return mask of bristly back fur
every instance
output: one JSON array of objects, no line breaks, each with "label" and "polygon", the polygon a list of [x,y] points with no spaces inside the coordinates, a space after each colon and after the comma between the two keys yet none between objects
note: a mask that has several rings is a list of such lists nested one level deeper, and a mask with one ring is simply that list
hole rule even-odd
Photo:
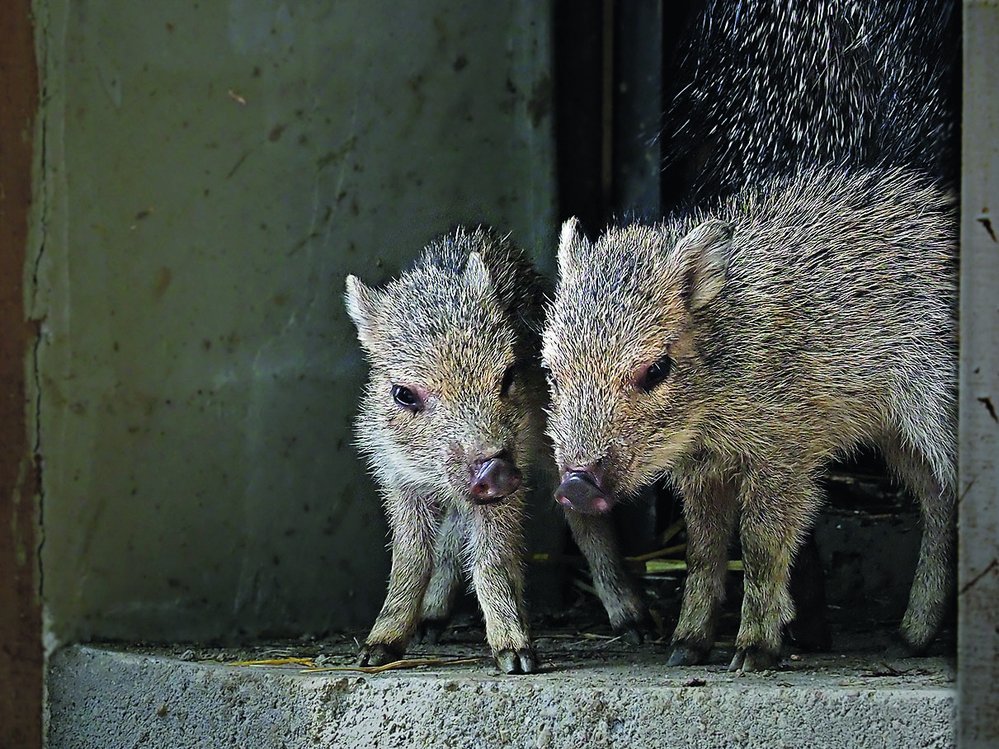
[{"label": "bristly back fur", "polygon": [[959,4],[950,0],[911,2],[904,0],[824,0],[817,2],[742,0],[707,0],[690,25],[673,80],[678,87],[667,106],[663,136],[667,153],[665,164],[672,177],[691,186],[686,198],[728,195],[753,182],[799,169],[828,165],[856,167],[904,167],[926,172],[945,184],[956,179],[957,94],[956,77],[960,59]]}]

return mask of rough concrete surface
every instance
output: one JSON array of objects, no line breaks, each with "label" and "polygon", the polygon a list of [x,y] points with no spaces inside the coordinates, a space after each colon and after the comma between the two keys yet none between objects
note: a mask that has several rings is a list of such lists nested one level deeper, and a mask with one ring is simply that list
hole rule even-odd
[{"label": "rough concrete surface", "polygon": [[[784,671],[750,675],[729,674],[722,663],[729,654],[720,652],[709,667],[665,669],[659,647],[624,648],[612,640],[589,642],[586,649],[541,637],[538,642],[545,671],[529,677],[501,677],[485,657],[471,664],[365,674],[350,670],[303,674],[301,666],[249,667],[202,659],[209,652],[170,650],[140,652],[81,646],[66,648],[54,656],[50,674],[50,749],[133,747],[232,747],[297,749],[301,747],[546,747],[791,747],[832,748],[896,747],[908,749],[954,746],[953,670],[944,658],[928,658],[886,662],[875,656],[792,656]],[[351,644],[321,649],[320,661],[325,667],[351,665]],[[435,647],[434,654],[485,656],[483,647]],[[308,649],[257,652],[256,657],[301,654]],[[229,662],[246,654],[215,652],[215,657]]]}]

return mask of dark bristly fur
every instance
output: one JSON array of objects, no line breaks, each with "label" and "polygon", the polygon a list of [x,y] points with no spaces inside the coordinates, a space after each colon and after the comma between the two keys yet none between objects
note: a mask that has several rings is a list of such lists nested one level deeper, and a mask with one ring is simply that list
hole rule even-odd
[{"label": "dark bristly fur", "polygon": [[818,0],[814,2],[787,2],[783,0],[706,0],[692,21],[683,45],[677,70],[669,78],[677,87],[668,105],[663,135],[668,177],[684,185],[685,198],[716,200],[769,177],[786,175],[796,168],[837,165],[903,167],[926,173],[947,184],[957,175],[956,76],[959,60],[959,4],[949,0]]},{"label": "dark bristly fur", "polygon": [[[866,444],[881,447],[892,470],[919,500],[924,527],[919,563],[901,630],[904,640],[917,651],[927,647],[940,621],[949,587],[956,472],[954,436],[956,413],[956,225],[953,199],[926,178],[902,169],[855,170],[805,169],[802,173],[756,184],[707,214],[670,219],[659,225],[610,229],[593,244],[580,234],[573,219],[564,226],[559,251],[559,281],[547,316],[543,352],[551,377],[552,404],[548,425],[559,467],[600,465],[608,491],[623,497],[666,474],[683,494],[688,532],[688,578],[674,642],[674,663],[697,663],[707,657],[722,596],[727,544],[738,523],[745,567],[745,593],[734,667],[751,670],[775,665],[784,626],[793,616],[787,581],[791,563],[823,500],[816,481],[827,462]],[[666,353],[673,365],[666,381],[647,392],[635,385],[634,373]]]},{"label": "dark bristly fur", "polygon": [[[359,445],[381,486],[392,533],[392,570],[385,604],[363,648],[360,662],[375,665],[400,657],[421,620],[431,628],[446,620],[463,577],[470,577],[485,618],[487,639],[499,666],[509,673],[528,673],[536,668],[523,601],[523,520],[526,486],[493,504],[474,504],[468,487],[474,461],[504,453],[522,470],[528,468],[540,448],[542,383],[538,381],[536,362],[542,290],[540,279],[525,255],[506,240],[487,230],[459,230],[431,244],[413,268],[381,290],[367,288],[351,275],[347,280],[346,303],[371,366],[356,425]],[[427,393],[426,409],[416,414],[393,403],[392,386],[418,387]],[[509,367],[517,366],[510,391],[501,396],[501,384]]]}]

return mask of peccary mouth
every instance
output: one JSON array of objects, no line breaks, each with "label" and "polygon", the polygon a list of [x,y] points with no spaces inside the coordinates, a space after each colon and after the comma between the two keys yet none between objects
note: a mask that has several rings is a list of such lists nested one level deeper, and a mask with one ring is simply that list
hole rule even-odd
[{"label": "peccary mouth", "polygon": [[563,476],[563,480],[555,493],[555,499],[562,506],[584,514],[603,514],[609,512],[615,503],[614,498],[609,493],[599,486],[593,474],[587,471],[567,471]]}]

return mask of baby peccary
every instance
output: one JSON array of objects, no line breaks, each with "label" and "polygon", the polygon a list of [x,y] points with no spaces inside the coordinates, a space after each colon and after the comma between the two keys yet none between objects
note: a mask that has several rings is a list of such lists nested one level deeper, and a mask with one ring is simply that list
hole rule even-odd
[{"label": "baby peccary", "polygon": [[715,215],[669,220],[659,226],[612,229],[591,245],[571,220],[563,226],[559,251],[559,281],[544,333],[543,355],[549,370],[553,402],[548,424],[563,479],[555,498],[581,514],[604,515],[618,499],[667,474],[683,496],[688,535],[688,575],[670,665],[703,663],[713,645],[730,539],[738,517],[745,575],[741,622],[731,668],[747,671],[771,668],[778,662],[783,628],[793,617],[788,568],[823,501],[817,481],[825,463],[866,443],[880,447],[893,471],[919,500],[923,529],[919,561],[900,634],[914,652],[927,648],[939,624],[948,597],[955,497],[956,343],[955,306],[956,224],[949,197],[910,172],[883,170],[847,174],[819,170],[764,184],[730,199]]},{"label": "baby peccary", "polygon": [[382,488],[392,535],[392,563],[387,598],[359,656],[361,665],[380,665],[400,658],[420,622],[430,630],[443,626],[467,569],[484,615],[487,639],[499,667],[507,673],[532,673],[536,668],[523,601],[523,521],[526,488],[521,474],[540,447],[543,386],[536,364],[541,293],[540,279],[523,253],[504,239],[482,229],[470,233],[460,229],[430,245],[412,269],[380,290],[368,288],[352,275],[347,278],[346,303],[371,367],[356,425],[359,444]]}]

